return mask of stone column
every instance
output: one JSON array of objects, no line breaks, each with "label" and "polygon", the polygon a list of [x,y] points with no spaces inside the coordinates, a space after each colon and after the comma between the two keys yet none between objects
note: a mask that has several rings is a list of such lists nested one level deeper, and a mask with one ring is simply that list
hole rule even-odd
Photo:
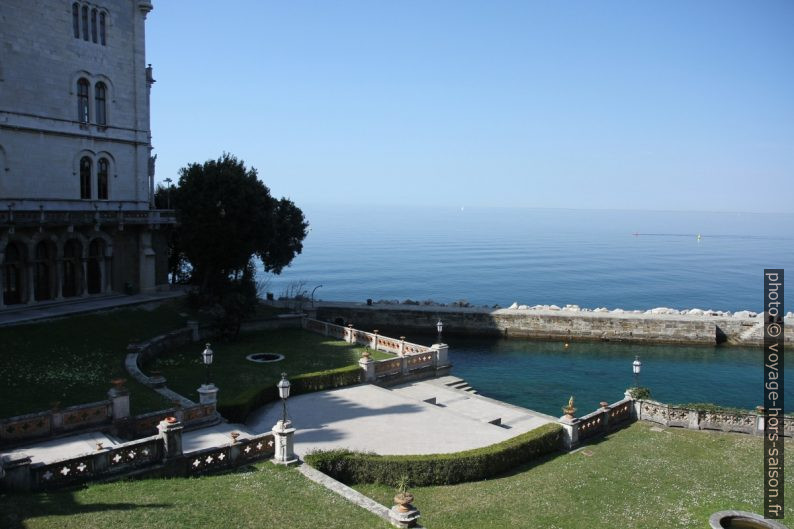
[{"label": "stone column", "polygon": [[373,332],[374,335],[372,339],[372,349],[376,351],[378,350],[378,342],[379,330],[375,329]]},{"label": "stone column", "polygon": [[324,336],[326,336],[326,338],[329,334],[329,327],[327,322],[325,322],[324,325]]},{"label": "stone column", "polygon": [[108,391],[108,396],[111,401],[112,407],[112,418],[113,422],[116,422],[128,419],[130,416],[130,402],[129,391],[120,385],[119,386],[112,388]]},{"label": "stone column", "polygon": [[5,272],[4,261],[5,257],[3,251],[0,251],[0,309],[3,309],[5,306],[4,300],[5,286]]},{"label": "stone column", "polygon": [[62,291],[63,287],[64,272],[63,267],[63,259],[55,259],[56,273],[56,285],[55,300],[63,300],[63,295]]},{"label": "stone column", "polygon": [[84,297],[88,296],[87,284],[88,274],[87,266],[88,262],[87,258],[84,257],[80,259],[81,265],[81,275],[80,280],[79,291],[78,296]]},{"label": "stone column", "polygon": [[631,400],[631,415],[633,420],[639,420],[641,416],[641,402],[633,398],[629,389],[624,392],[624,397]]},{"label": "stone column", "polygon": [[346,341],[347,341],[352,344],[355,343],[354,335],[353,324],[349,324],[347,325],[346,336]]},{"label": "stone column", "polygon": [[405,336],[400,336],[399,355],[400,356],[404,356],[405,352]]},{"label": "stone column", "polygon": [[142,230],[139,235],[139,290],[141,293],[152,292],[156,290],[155,269],[155,253],[151,246],[151,232],[147,230]]},{"label": "stone column", "polygon": [[297,462],[298,460],[294,453],[294,432],[297,430],[291,426],[291,421],[284,422],[280,419],[273,428],[272,432],[274,436],[275,446],[275,450],[273,459],[273,463],[283,465],[289,465]]},{"label": "stone column", "polygon": [[25,270],[25,277],[24,286],[27,293],[27,298],[20,301],[29,305],[35,303],[34,282],[34,272],[33,263],[28,262],[24,264]]},{"label": "stone column", "polygon": [[158,423],[158,431],[160,436],[163,440],[164,446],[164,459],[171,459],[182,455],[182,436],[183,424],[173,417],[169,417]]}]

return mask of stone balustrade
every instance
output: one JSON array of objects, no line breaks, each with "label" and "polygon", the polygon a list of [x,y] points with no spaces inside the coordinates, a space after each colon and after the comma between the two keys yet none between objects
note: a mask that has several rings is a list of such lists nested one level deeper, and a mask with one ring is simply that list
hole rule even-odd
[{"label": "stone balustrade", "polygon": [[[559,419],[559,423],[563,426],[565,447],[570,450],[577,447],[583,442],[614,430],[623,424],[631,421],[642,420],[670,427],[677,427],[698,430],[713,430],[763,436],[765,418],[764,413],[714,410],[701,410],[663,403],[651,400],[633,399],[627,391],[625,398],[613,404],[604,406],[593,412],[578,418],[566,416]],[[781,416],[783,437],[794,437],[794,417]]]},{"label": "stone balustrade", "polygon": [[[634,402],[635,414],[638,419],[656,423],[664,426],[677,427],[700,430],[714,430],[755,435],[763,435],[765,417],[763,413],[753,412],[738,412],[715,410],[701,410],[666,404],[651,400],[638,400]],[[783,427],[783,435],[787,437],[794,437],[794,417],[781,416]]]},{"label": "stone balustrade", "polygon": [[0,446],[14,446],[31,440],[47,438],[68,433],[75,433],[107,427],[129,418],[129,394],[125,391],[114,390],[109,393],[110,399],[72,406],[61,409],[55,409],[7,418],[0,420]]},{"label": "stone balustrade", "polygon": [[126,474],[154,471],[166,476],[192,476],[226,470],[258,460],[272,457],[274,453],[274,441],[272,432],[248,438],[240,437],[227,443],[186,454],[182,452],[182,423],[171,418],[158,423],[158,434],[121,444],[104,447],[99,445],[95,451],[60,460],[32,463],[30,457],[19,453],[10,454],[1,461],[0,488],[7,491],[27,491],[50,490]]},{"label": "stone balustrade", "polygon": [[394,359],[374,360],[366,356],[360,360],[359,364],[363,372],[362,380],[367,382],[390,383],[398,382],[407,378],[412,378],[431,372],[434,376],[448,371],[451,366],[448,360],[448,346],[444,344],[436,344],[429,347],[405,341],[404,336],[397,339],[380,335],[377,330],[372,333],[355,329],[352,325],[342,326],[306,317],[303,321],[303,328],[309,331],[340,339],[352,344],[358,344],[379,351],[398,355]]},{"label": "stone balustrade", "polygon": [[564,416],[558,421],[563,427],[565,448],[570,450],[577,447],[584,441],[601,436],[617,429],[634,419],[633,408],[633,401],[629,396],[612,404],[606,405],[593,412],[579,418]]}]

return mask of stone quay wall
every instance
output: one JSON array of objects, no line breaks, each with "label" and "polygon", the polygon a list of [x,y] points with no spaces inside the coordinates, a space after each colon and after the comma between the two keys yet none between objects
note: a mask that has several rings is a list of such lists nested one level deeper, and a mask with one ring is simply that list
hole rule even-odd
[{"label": "stone quay wall", "polygon": [[[715,345],[719,344],[761,346],[763,342],[763,330],[761,317],[757,315],[744,317],[677,314],[656,314],[648,312],[601,312],[577,310],[515,309],[493,309],[431,305],[427,306],[384,304],[367,305],[362,303],[334,302],[319,302],[309,312],[319,319],[339,324],[353,323],[359,328],[399,329],[405,332],[434,332],[439,318],[443,321],[445,335],[473,335],[575,341],[611,341],[659,344],[700,345]],[[786,343],[794,343],[794,331],[786,334]],[[785,323],[794,324],[788,317]]]}]

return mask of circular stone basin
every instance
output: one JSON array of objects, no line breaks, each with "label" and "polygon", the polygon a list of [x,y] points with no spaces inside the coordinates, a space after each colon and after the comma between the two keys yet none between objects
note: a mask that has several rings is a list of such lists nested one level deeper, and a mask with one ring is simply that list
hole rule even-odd
[{"label": "circular stone basin", "polygon": [[247,360],[257,363],[267,363],[276,362],[280,361],[284,359],[284,355],[272,353],[256,353],[245,356]]},{"label": "circular stone basin", "polygon": [[787,529],[786,526],[774,520],[768,520],[757,514],[741,511],[722,511],[714,514],[710,517],[709,521],[711,529]]}]

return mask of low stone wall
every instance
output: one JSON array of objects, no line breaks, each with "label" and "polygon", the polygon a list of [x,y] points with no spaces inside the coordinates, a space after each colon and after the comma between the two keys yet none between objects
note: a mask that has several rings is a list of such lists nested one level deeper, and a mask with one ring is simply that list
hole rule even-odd
[{"label": "low stone wall", "polygon": [[[372,328],[399,328],[407,331],[434,332],[436,320],[443,319],[445,333],[457,335],[478,335],[543,339],[634,342],[642,343],[716,345],[722,343],[734,345],[762,345],[763,338],[761,322],[758,317],[745,316],[664,314],[625,312],[602,312],[575,310],[499,309],[403,305],[372,305],[338,302],[322,302],[314,309],[317,319],[335,323],[352,323],[359,327]],[[794,333],[786,333],[786,342],[794,342]]]}]

